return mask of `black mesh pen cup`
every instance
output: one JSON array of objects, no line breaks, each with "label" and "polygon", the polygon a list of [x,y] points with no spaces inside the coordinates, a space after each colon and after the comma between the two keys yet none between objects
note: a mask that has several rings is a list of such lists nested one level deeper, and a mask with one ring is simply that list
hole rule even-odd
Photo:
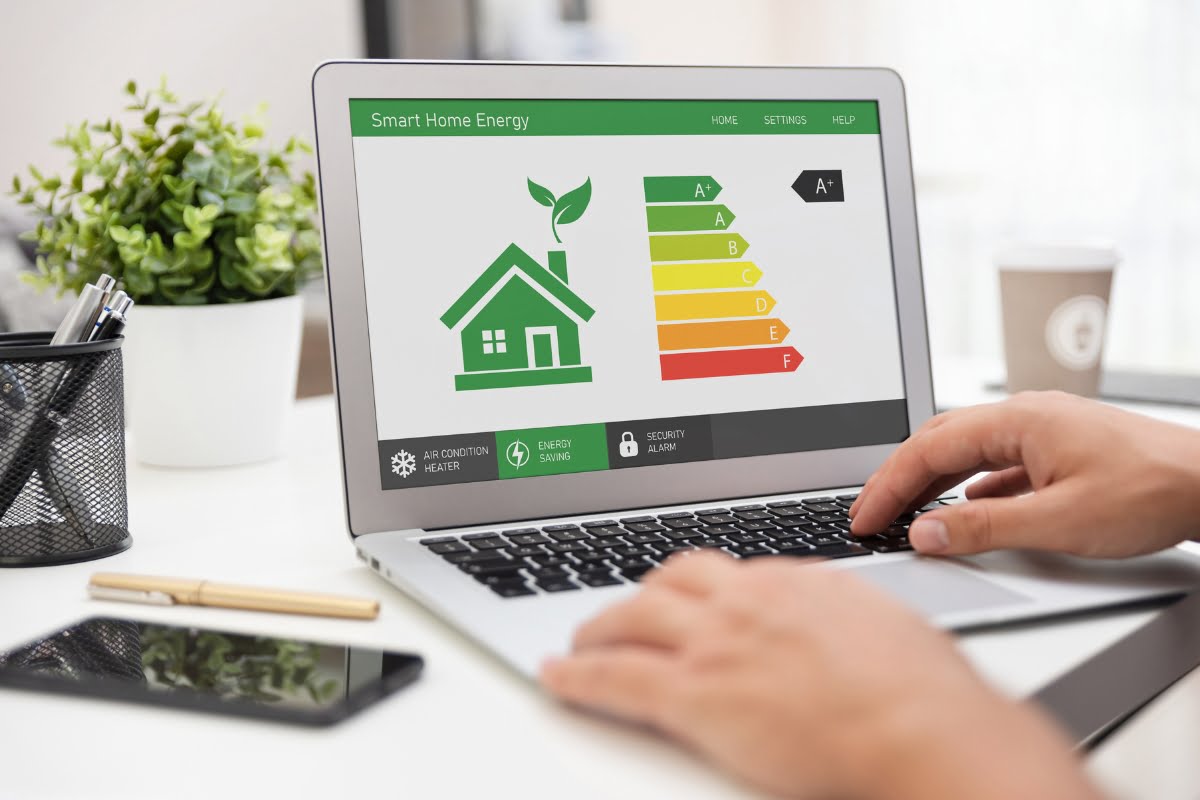
[{"label": "black mesh pen cup", "polygon": [[123,405],[122,338],[50,347],[51,333],[0,333],[0,566],[47,565],[89,560],[110,555],[129,548]]}]

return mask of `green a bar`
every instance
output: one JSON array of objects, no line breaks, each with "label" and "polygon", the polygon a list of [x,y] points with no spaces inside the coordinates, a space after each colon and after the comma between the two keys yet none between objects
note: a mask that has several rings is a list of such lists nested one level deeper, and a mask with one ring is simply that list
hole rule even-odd
[{"label": "green a bar", "polygon": [[750,246],[741,234],[712,234],[664,235],[650,237],[650,246],[651,260],[655,262],[668,261],[732,259],[741,257]]},{"label": "green a bar", "polygon": [[644,178],[645,201],[651,203],[672,202],[709,202],[715,199],[723,187],[710,176],[653,176]]},{"label": "green a bar", "polygon": [[723,204],[695,205],[663,205],[646,207],[648,231],[653,232],[671,232],[721,230],[727,229],[736,216]]}]

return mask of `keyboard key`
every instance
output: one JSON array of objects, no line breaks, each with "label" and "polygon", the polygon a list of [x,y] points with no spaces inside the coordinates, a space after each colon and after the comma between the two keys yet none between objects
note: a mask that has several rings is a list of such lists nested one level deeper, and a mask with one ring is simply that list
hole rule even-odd
[{"label": "keyboard key", "polygon": [[835,498],[828,496],[820,496],[822,497],[805,498],[801,500],[801,503],[806,506],[813,504],[822,504],[833,503]]},{"label": "keyboard key", "polygon": [[624,583],[623,579],[606,570],[602,572],[597,572],[579,573],[578,580],[587,585],[593,587],[599,587],[616,585],[620,585]]},{"label": "keyboard key", "polygon": [[553,531],[548,534],[551,538],[559,542],[572,542],[589,539],[590,535],[577,528],[568,530]]},{"label": "keyboard key", "polygon": [[844,541],[837,536],[825,535],[819,536],[815,535],[804,536],[804,541],[815,547],[820,547],[840,544]]},{"label": "keyboard key", "polygon": [[497,594],[505,598],[509,598],[533,595],[537,594],[523,581],[508,581],[504,582],[490,584],[490,588]]},{"label": "keyboard key", "polygon": [[466,534],[461,537],[463,541],[472,541],[492,538],[498,535],[494,532],[480,532],[478,533],[474,533]]},{"label": "keyboard key", "polygon": [[650,569],[651,564],[641,557],[623,557],[621,558],[616,558],[610,561],[611,565],[624,573],[630,570],[636,570],[640,568]]},{"label": "keyboard key", "polygon": [[744,521],[749,521],[771,519],[773,515],[764,510],[751,510],[747,511],[737,511],[734,516],[739,520]]},{"label": "keyboard key", "polygon": [[737,523],[737,527],[746,531],[761,531],[770,530],[775,528],[773,521],[756,519]]},{"label": "keyboard key", "polygon": [[620,524],[627,525],[639,523],[654,522],[655,518],[653,516],[645,515],[638,516],[633,516],[620,518]]},{"label": "keyboard key", "polygon": [[620,574],[628,580],[636,582],[640,581],[647,573],[656,567],[656,565],[648,562],[641,567],[622,570]]},{"label": "keyboard key", "polygon": [[472,540],[470,543],[476,550],[494,550],[508,546],[508,542],[498,537],[493,536],[488,538]]},{"label": "keyboard key", "polygon": [[518,534],[508,535],[509,541],[516,545],[528,545],[543,544],[551,541],[548,537],[540,533],[533,533],[529,534]]},{"label": "keyboard key", "polygon": [[788,518],[805,516],[808,512],[804,507],[797,505],[773,509],[773,513],[776,518]]},{"label": "keyboard key", "polygon": [[725,546],[727,542],[721,538],[715,537],[708,537],[704,536],[690,539],[687,542],[697,548],[712,548]]},{"label": "keyboard key", "polygon": [[843,542],[839,544],[816,548],[814,554],[819,557],[832,559],[865,555],[869,555],[871,551],[859,544]]},{"label": "keyboard key", "polygon": [[448,541],[429,545],[429,550],[434,553],[439,554],[445,554],[463,552],[469,552],[470,550],[466,544],[451,539]]},{"label": "keyboard key", "polygon": [[768,541],[767,537],[755,532],[740,532],[738,533],[732,533],[725,536],[726,539],[736,544],[753,544]]},{"label": "keyboard key", "polygon": [[518,572],[524,565],[523,563],[512,559],[505,559],[505,563],[476,563],[460,564],[459,568],[470,575],[476,576],[499,575],[511,575],[516,576]]},{"label": "keyboard key", "polygon": [[744,545],[733,545],[726,549],[741,558],[751,558],[765,556],[775,555],[776,551],[760,544],[748,544]]},{"label": "keyboard key", "polygon": [[792,528],[805,527],[812,524],[808,521],[806,516],[795,516],[797,517],[778,518],[773,521],[775,525],[782,528]]},{"label": "keyboard key", "polygon": [[667,530],[667,528],[656,522],[646,522],[644,523],[629,523],[625,524],[625,528],[632,533],[649,533]]},{"label": "keyboard key", "polygon": [[654,533],[630,533],[624,537],[627,542],[637,545],[664,541],[663,537]]},{"label": "keyboard key", "polygon": [[813,513],[808,516],[809,520],[819,523],[830,523],[842,521],[847,519],[844,513]]},{"label": "keyboard key", "polygon": [[758,511],[762,510],[766,507],[761,504],[750,504],[746,505],[731,506],[731,510],[734,512],[739,512]]},{"label": "keyboard key", "polygon": [[701,509],[694,512],[698,516],[718,515],[729,514],[730,510],[726,508],[710,508],[708,509]]},{"label": "keyboard key", "polygon": [[546,551],[541,547],[534,545],[526,545],[506,548],[505,551],[511,556],[517,558],[522,558],[531,556],[544,554]]},{"label": "keyboard key", "polygon": [[429,546],[451,542],[455,542],[457,537],[449,536],[440,536],[438,537],[428,538],[420,540],[421,545]]},{"label": "keyboard key", "polygon": [[667,554],[684,551],[693,550],[693,546],[689,544],[680,542],[664,542],[650,546],[657,552]]},{"label": "keyboard key", "polygon": [[835,497],[836,500],[847,501],[853,502],[858,496],[857,492],[853,494],[847,494],[839,495]]},{"label": "keyboard key", "polygon": [[658,515],[657,519],[661,521],[690,518],[694,516],[691,512],[683,511],[679,511],[677,512],[670,512]]},{"label": "keyboard key", "polygon": [[705,536],[699,529],[688,528],[680,530],[669,530],[662,533],[661,536],[667,539],[679,541]]},{"label": "keyboard key", "polygon": [[731,514],[699,514],[697,517],[707,525],[731,524],[739,520]]},{"label": "keyboard key", "polygon": [[704,522],[689,516],[688,518],[679,518],[664,520],[663,522],[669,529],[682,530],[704,526]]},{"label": "keyboard key", "polygon": [[799,528],[812,535],[836,535],[844,532],[842,528],[834,525],[810,523]]},{"label": "keyboard key", "polygon": [[570,554],[572,559],[582,565],[587,566],[598,564],[605,564],[607,560],[614,556],[606,552],[587,551],[589,552],[581,552]]},{"label": "keyboard key", "polygon": [[906,538],[908,534],[908,525],[893,524],[880,533],[882,536],[894,538]]},{"label": "keyboard key", "polygon": [[560,524],[556,524],[543,526],[541,530],[547,533],[563,531],[579,530],[579,526],[574,523],[562,523]]},{"label": "keyboard key", "polygon": [[511,560],[504,553],[491,550],[486,551],[476,551],[463,554],[449,554],[456,557],[454,562],[461,566],[467,564],[497,562],[506,562]]},{"label": "keyboard key", "polygon": [[776,551],[782,554],[787,554],[796,555],[815,552],[815,548],[803,541],[798,539],[792,539],[790,540],[778,541],[771,545]]},{"label": "keyboard key", "polygon": [[550,579],[536,582],[537,587],[546,592],[558,592],[576,590],[580,588],[578,584],[567,578],[561,578],[557,579]]},{"label": "keyboard key", "polygon": [[537,569],[525,569],[526,573],[531,577],[537,581],[565,578],[569,577],[571,573],[559,565],[554,567],[545,567]]},{"label": "keyboard key", "polygon": [[572,563],[566,556],[557,554],[545,554],[547,555],[531,556],[526,560],[541,567],[547,567],[568,565]]},{"label": "keyboard key", "polygon": [[611,549],[612,554],[619,558],[634,558],[653,554],[656,551],[645,545],[626,545],[619,547],[615,547]]},{"label": "keyboard key", "polygon": [[594,537],[600,537],[621,536],[627,531],[623,528],[615,524],[613,525],[601,526],[588,529],[587,533]]},{"label": "keyboard key", "polygon": [[808,509],[810,513],[833,513],[840,516],[845,514],[845,509],[841,506],[835,503],[805,503],[804,507]]},{"label": "keyboard key", "polygon": [[912,551],[913,547],[907,540],[891,539],[880,536],[871,536],[858,539],[858,543],[871,550],[878,553],[888,553]]},{"label": "keyboard key", "polygon": [[724,535],[734,533],[740,533],[741,530],[729,524],[721,524],[717,525],[711,525],[697,529],[701,532],[708,535]]},{"label": "keyboard key", "polygon": [[470,560],[475,556],[479,555],[479,551],[474,551],[468,550],[466,551],[449,553],[442,555],[443,559],[451,564],[455,564]]},{"label": "keyboard key", "polygon": [[539,529],[532,527],[527,527],[523,528],[512,529],[501,531],[506,536],[520,535],[527,534],[535,534],[539,533]]},{"label": "keyboard key", "polygon": [[618,521],[611,519],[604,519],[602,520],[593,520],[582,522],[582,528],[587,529],[602,527],[616,526]]},{"label": "keyboard key", "polygon": [[803,528],[787,528],[785,529],[776,529],[768,531],[763,531],[763,535],[778,541],[789,541],[809,534]]},{"label": "keyboard key", "polygon": [[787,500],[771,502],[766,504],[767,508],[771,509],[775,509],[793,507],[799,505],[799,500]]},{"label": "keyboard key", "polygon": [[627,543],[624,538],[619,536],[604,536],[595,538],[586,543],[592,548],[598,550],[619,546],[623,546]]},{"label": "keyboard key", "polygon": [[591,550],[588,546],[580,542],[574,541],[568,542],[556,542],[545,545],[545,548],[554,553],[563,554]]}]

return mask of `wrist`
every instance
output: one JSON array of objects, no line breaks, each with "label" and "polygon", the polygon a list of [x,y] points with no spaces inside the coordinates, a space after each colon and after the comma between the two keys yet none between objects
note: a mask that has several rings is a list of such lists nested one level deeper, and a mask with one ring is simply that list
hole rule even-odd
[{"label": "wrist", "polygon": [[1052,798],[1059,800],[1091,800],[1099,796],[1088,784],[1067,740],[1038,712],[979,687],[975,692],[955,699],[941,694],[931,696],[923,703],[910,703],[882,722],[878,738],[868,737],[860,742],[855,796],[864,800],[941,800],[945,798]]}]

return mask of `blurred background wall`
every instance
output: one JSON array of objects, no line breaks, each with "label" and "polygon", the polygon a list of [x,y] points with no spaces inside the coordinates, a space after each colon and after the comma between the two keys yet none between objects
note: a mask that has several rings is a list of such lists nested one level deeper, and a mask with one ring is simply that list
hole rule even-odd
[{"label": "blurred background wall", "polygon": [[[1114,240],[1125,256],[1114,287],[1109,364],[1200,369],[1200,47],[1200,5],[1190,0],[977,0],[967,3],[944,0],[536,0],[211,0],[201,5],[132,0],[103,4],[69,0],[5,4],[0,12],[0,182],[29,163],[61,167],[64,157],[47,144],[69,121],[104,118],[121,102],[120,87],[131,77],[147,83],[165,74],[183,96],[208,96],[222,91],[228,112],[241,115],[266,101],[273,139],[312,134],[308,79],[317,61],[342,57],[575,59],[673,63],[880,65],[899,70],[907,85],[933,353],[1000,357],[998,293],[991,255],[1007,240]],[[0,277],[0,300],[19,291]],[[8,198],[0,198],[0,216],[15,210]]]}]

